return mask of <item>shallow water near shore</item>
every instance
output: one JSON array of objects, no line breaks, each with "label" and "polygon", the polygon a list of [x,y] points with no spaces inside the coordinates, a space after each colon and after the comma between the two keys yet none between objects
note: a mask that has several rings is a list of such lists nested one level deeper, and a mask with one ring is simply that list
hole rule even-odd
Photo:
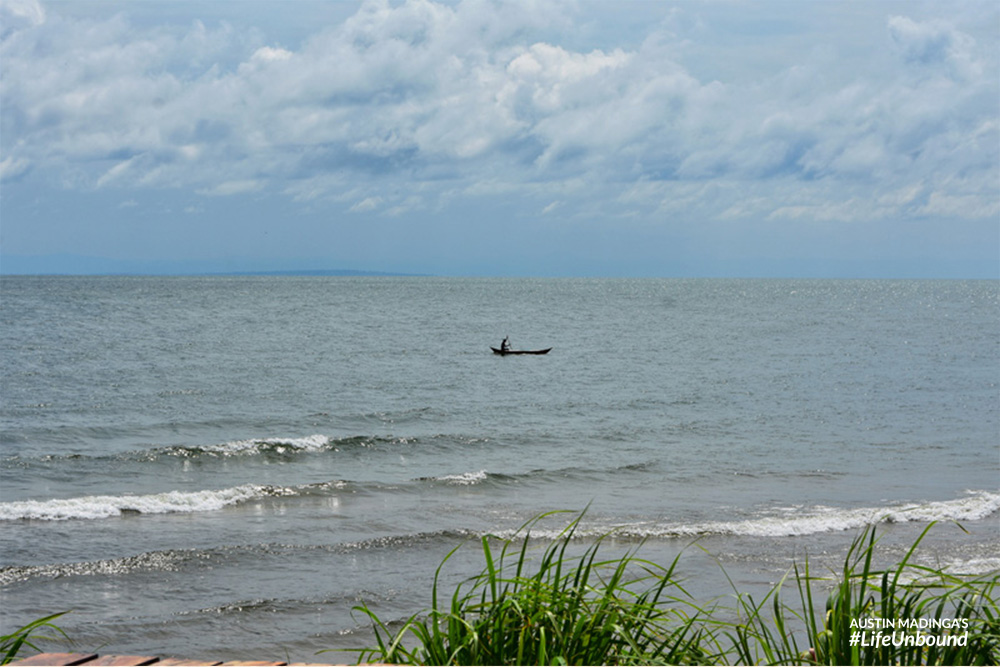
[{"label": "shallow water near shore", "polygon": [[[881,522],[887,558],[899,557],[930,521],[937,521],[918,556],[956,573],[1000,570],[1000,285],[995,281],[681,280],[257,277],[4,277],[0,283],[0,361],[3,379],[0,430],[0,618],[4,632],[45,613],[73,609],[62,624],[80,649],[207,658],[317,659],[316,649],[365,646],[371,637],[352,607],[364,600],[384,619],[403,618],[428,605],[435,568],[455,545],[469,540],[444,570],[450,584],[481,569],[480,536],[509,534],[540,512],[588,509],[579,533],[580,547],[608,531],[607,553],[641,546],[641,555],[664,564],[683,551],[680,572],[692,593],[704,599],[731,593],[720,566],[742,587],[761,591],[780,579],[796,557],[835,569],[854,536],[869,522]],[[548,355],[501,357],[489,351],[507,334],[516,349],[554,348]],[[574,513],[545,520],[536,536],[552,538]]]}]

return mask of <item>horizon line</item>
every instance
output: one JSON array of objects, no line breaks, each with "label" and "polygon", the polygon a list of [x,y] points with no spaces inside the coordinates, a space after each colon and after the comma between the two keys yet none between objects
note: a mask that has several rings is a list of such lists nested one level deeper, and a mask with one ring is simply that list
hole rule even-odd
[{"label": "horizon line", "polygon": [[575,274],[556,275],[534,274],[440,274],[353,270],[318,270],[245,271],[217,272],[112,272],[64,273],[42,272],[5,272],[0,269],[0,278],[102,278],[125,277],[148,278],[277,277],[410,278],[541,279],[568,280],[578,279],[613,280],[770,280],[865,281],[1000,281],[1000,276],[925,276],[903,275],[893,276],[845,275],[740,274],[728,275],[704,274],[673,275]]}]

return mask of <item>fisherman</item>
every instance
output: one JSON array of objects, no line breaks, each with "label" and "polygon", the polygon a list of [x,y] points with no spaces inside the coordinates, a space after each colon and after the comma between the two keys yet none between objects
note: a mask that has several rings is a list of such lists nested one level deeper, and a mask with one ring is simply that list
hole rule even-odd
[{"label": "fisherman", "polygon": [[510,336],[506,336],[503,340],[501,344],[501,351],[506,352],[510,350],[509,337]]}]

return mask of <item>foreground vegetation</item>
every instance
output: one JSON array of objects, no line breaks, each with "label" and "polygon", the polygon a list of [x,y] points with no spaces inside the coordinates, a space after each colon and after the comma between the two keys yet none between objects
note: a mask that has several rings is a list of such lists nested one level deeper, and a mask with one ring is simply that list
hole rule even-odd
[{"label": "foreground vegetation", "polygon": [[[874,527],[867,528],[851,543],[841,571],[830,577],[814,576],[807,559],[758,601],[737,591],[727,598],[702,606],[685,590],[676,575],[677,558],[667,568],[639,557],[637,548],[618,558],[600,559],[601,539],[575,557],[568,553],[580,516],[543,549],[536,549],[530,532],[547,514],[525,524],[513,539],[482,538],[484,569],[443,598],[439,584],[442,571],[459,546],[447,555],[435,575],[430,609],[397,624],[382,621],[366,604],[356,608],[372,623],[377,645],[360,651],[358,661],[416,665],[607,665],[640,664],[900,665],[1000,665],[1000,607],[996,598],[1000,574],[979,577],[955,575],[916,563],[913,557],[929,526],[898,563],[884,569],[874,567],[878,541]],[[8,664],[25,647],[39,650],[33,642],[65,634],[53,623],[62,613],[39,619],[0,638],[0,664]],[[787,604],[782,596],[786,588],[792,588],[794,604]]]},{"label": "foreground vegetation", "polygon": [[[995,597],[1000,575],[981,577],[957,576],[913,562],[913,555],[929,526],[896,566],[875,569],[876,531],[870,526],[851,543],[842,571],[832,578],[813,575],[807,560],[787,575],[794,581],[796,605],[789,605],[781,598],[787,583],[783,580],[759,601],[735,591],[736,596],[701,607],[684,589],[675,575],[677,559],[666,568],[638,557],[637,549],[620,558],[600,560],[600,539],[577,558],[566,553],[581,518],[577,518],[538,555],[529,532],[545,515],[527,523],[513,540],[481,539],[485,568],[444,598],[439,589],[440,574],[457,548],[447,555],[435,575],[430,609],[408,619],[394,630],[366,605],[355,608],[371,621],[377,644],[360,652],[359,661],[420,665],[808,664],[835,665],[1000,665],[1000,608]],[[827,591],[823,607],[816,598],[819,587]]]},{"label": "foreground vegetation", "polygon": [[65,638],[65,634],[53,621],[68,612],[60,612],[33,621],[7,635],[0,636],[0,665],[5,665],[16,659],[22,648],[27,647],[39,652],[39,648],[32,642],[34,641],[54,639],[51,635],[39,634],[48,630],[53,630]]}]

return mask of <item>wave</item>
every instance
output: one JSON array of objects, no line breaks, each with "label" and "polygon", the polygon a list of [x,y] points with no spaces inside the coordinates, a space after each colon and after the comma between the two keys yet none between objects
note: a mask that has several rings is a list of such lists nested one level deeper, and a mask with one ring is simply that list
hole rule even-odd
[{"label": "wave", "polygon": [[247,558],[258,563],[262,558],[274,558],[284,563],[295,554],[320,551],[338,554],[355,554],[360,552],[403,549],[425,545],[450,545],[479,538],[483,533],[461,529],[445,529],[436,531],[381,536],[360,541],[331,544],[296,544],[268,543],[218,546],[207,548],[175,549],[146,552],[135,555],[108,559],[46,564],[0,566],[0,587],[36,579],[49,579],[94,576],[119,576],[139,572],[162,571],[176,572],[192,567],[213,569],[225,567],[236,567]]},{"label": "wave", "polygon": [[0,587],[32,579],[51,579],[75,576],[91,576],[98,575],[115,576],[133,572],[150,571],[178,571],[183,563],[199,556],[199,550],[170,550],[166,551],[149,552],[120,558],[46,565],[8,566],[0,569]]},{"label": "wave", "polygon": [[296,438],[262,438],[235,440],[211,445],[195,446],[176,446],[152,449],[146,452],[132,452],[124,456],[144,458],[151,460],[165,457],[194,458],[220,458],[254,456],[292,456],[304,453],[327,452],[335,452],[355,447],[372,447],[382,444],[392,444],[407,443],[407,439],[372,436],[352,436],[340,438],[332,438],[325,435],[318,434],[309,436]]},{"label": "wave", "polygon": [[881,507],[851,508],[837,508],[818,506],[807,509],[783,508],[780,514],[735,522],[726,521],[676,525],[626,526],[614,534],[641,538],[656,537],[682,537],[708,535],[725,535],[759,537],[790,537],[851,530],[878,523],[892,523],[981,520],[1000,510],[1000,493],[970,490],[965,498]]},{"label": "wave", "polygon": [[390,549],[410,547],[425,544],[452,543],[482,538],[485,533],[458,528],[456,529],[445,529],[437,531],[414,533],[399,535],[389,535],[372,538],[356,542],[343,543],[334,547],[338,552],[357,551],[364,551],[378,549]]},{"label": "wave", "polygon": [[[88,520],[147,514],[191,513],[215,511],[231,506],[272,497],[299,497],[325,495],[351,487],[354,492],[378,492],[389,493],[408,490],[406,484],[368,482],[359,484],[341,480],[296,486],[246,484],[217,490],[185,491],[176,490],[144,495],[131,494],[88,496],[58,499],[0,502],[0,521],[32,520],[37,521]],[[474,485],[489,481],[505,482],[513,479],[507,475],[488,473],[484,470],[460,474],[418,478],[412,481],[420,483],[432,482],[448,485]]]},{"label": "wave", "polygon": [[[331,595],[301,598],[259,598],[239,600],[214,606],[175,612],[174,616],[179,618],[188,617],[235,615],[244,618],[261,615],[272,623],[275,614],[308,616],[313,617],[323,608],[351,608],[362,602],[371,605],[393,599],[392,592],[363,589]],[[349,634],[358,630],[352,628],[346,632],[342,630],[337,634]]]},{"label": "wave", "polygon": [[448,475],[437,477],[431,477],[419,478],[418,481],[430,481],[443,482],[451,484],[464,485],[474,485],[487,480],[489,476],[486,470],[482,470],[475,472],[470,472],[454,475]]},{"label": "wave", "polygon": [[[883,507],[839,508],[816,506],[810,508],[782,507],[772,508],[767,516],[739,521],[712,521],[693,523],[669,523],[658,521],[641,521],[629,523],[611,523],[604,521],[580,526],[573,532],[574,538],[589,540],[606,536],[634,540],[688,538],[710,536],[759,537],[770,538],[795,537],[845,531],[882,523],[961,521],[975,521],[984,519],[1000,510],[1000,493],[981,491],[968,491],[966,497],[950,500],[903,504]],[[536,529],[531,532],[533,538],[556,539],[562,536],[562,529]],[[520,535],[514,530],[493,532],[500,537],[516,537]]]},{"label": "wave", "polygon": [[319,549],[324,547],[271,544],[253,545],[229,545],[203,549],[174,549],[146,552],[135,555],[115,558],[64,563],[7,566],[0,569],[0,587],[33,579],[47,579],[94,576],[119,576],[138,572],[161,571],[177,572],[194,564],[201,567],[214,568],[220,564],[238,562],[241,555],[248,555],[255,559],[267,556],[285,557],[289,551]]},{"label": "wave", "polygon": [[[622,539],[672,539],[719,535],[724,536],[781,538],[847,531],[878,523],[949,521],[974,521],[984,519],[1000,510],[1000,493],[971,490],[965,498],[877,508],[838,509],[819,506],[810,509],[780,508],[776,515],[738,522],[710,522],[691,524],[661,524],[646,522],[601,526],[589,521],[574,532],[574,539],[589,540],[608,535]],[[0,568],[0,586],[41,578],[46,579],[76,576],[115,576],[138,571],[177,571],[193,563],[203,567],[238,562],[238,554],[245,553],[254,559],[271,556],[284,560],[292,553],[318,550],[342,554],[361,551],[405,549],[427,544],[453,544],[489,536],[518,539],[525,536],[515,529],[481,531],[458,528],[433,531],[377,536],[360,541],[329,544],[292,544],[270,543],[219,546],[206,549],[172,549],[113,559],[42,565],[19,565]],[[47,501],[35,504],[47,509],[47,514],[31,508],[32,516],[27,516],[26,503],[0,503],[0,518],[91,518],[97,508],[137,506],[136,497],[122,496],[109,503],[100,498],[84,498],[66,501]],[[345,482],[331,482],[297,487],[274,487],[250,485],[212,492],[197,492],[186,495],[217,494],[217,500],[197,505],[188,502],[186,511],[207,511],[218,503],[228,504],[272,496],[307,495],[347,487]],[[974,553],[947,561],[944,569],[954,574],[977,575],[1000,570],[1000,559],[991,553]],[[541,528],[536,525],[530,533],[533,539],[557,539],[563,535],[562,528]],[[138,497],[160,511],[171,511],[168,504],[156,505],[156,498],[178,494],[172,493]],[[71,517],[59,503],[71,503],[78,511],[78,517]]]},{"label": "wave", "polygon": [[23,520],[49,520],[98,519],[133,514],[151,514],[184,513],[214,511],[228,506],[268,497],[299,495],[316,485],[305,487],[284,487],[269,485],[246,484],[235,487],[218,490],[188,491],[174,491],[145,495],[91,496],[63,499],[17,501],[0,503],[0,521]]},{"label": "wave", "polygon": [[120,462],[127,461],[151,462],[166,458],[186,458],[209,457],[213,458],[261,455],[284,455],[327,450],[334,450],[354,444],[371,445],[379,442],[380,438],[358,436],[339,439],[329,438],[323,434],[296,438],[260,438],[236,440],[210,445],[174,445],[95,456],[77,453],[69,454],[51,454],[37,457],[9,456],[1,460],[5,468],[21,468],[40,463],[48,464],[64,462],[93,461],[97,462],[110,461]]},{"label": "wave", "polygon": [[527,482],[545,482],[569,479],[590,479],[596,476],[605,476],[610,473],[615,474],[622,473],[645,472],[655,467],[655,462],[642,462],[640,463],[623,465],[610,469],[569,467],[551,470],[547,469],[538,469],[520,473],[509,474],[490,472],[486,470],[470,471],[462,473],[437,476],[416,477],[415,481],[467,486],[477,485],[487,483],[497,483],[501,484]]},{"label": "wave", "polygon": [[418,478],[414,481],[423,482],[431,482],[467,486],[480,484],[489,480],[494,481],[507,481],[512,479],[510,476],[501,474],[489,473],[485,470],[440,476],[422,477]]},{"label": "wave", "polygon": [[972,576],[989,574],[995,572],[1000,572],[1000,557],[980,557],[982,558],[958,559],[951,559],[942,564],[937,563],[933,563],[932,567],[940,565],[941,569],[953,575],[967,575]]},{"label": "wave", "polygon": [[213,454],[227,456],[272,452],[278,454],[305,451],[318,451],[329,448],[335,442],[326,436],[317,434],[300,438],[272,438],[237,440],[219,444],[200,447],[177,447],[165,449],[165,453],[182,455]]},{"label": "wave", "polygon": [[432,445],[448,447],[454,444],[465,445],[485,442],[485,439],[458,435],[440,434],[416,437],[398,436],[360,435],[332,437],[320,433],[302,437],[274,437],[241,439],[206,445],[173,445],[106,455],[91,456],[77,453],[34,457],[8,456],[0,460],[3,466],[9,468],[23,468],[40,463],[44,464],[59,463],[63,461],[136,461],[145,463],[174,458],[191,459],[208,459],[261,456],[268,457],[291,457],[303,454],[322,452],[338,452],[361,448],[376,448],[382,446],[395,446]]}]

